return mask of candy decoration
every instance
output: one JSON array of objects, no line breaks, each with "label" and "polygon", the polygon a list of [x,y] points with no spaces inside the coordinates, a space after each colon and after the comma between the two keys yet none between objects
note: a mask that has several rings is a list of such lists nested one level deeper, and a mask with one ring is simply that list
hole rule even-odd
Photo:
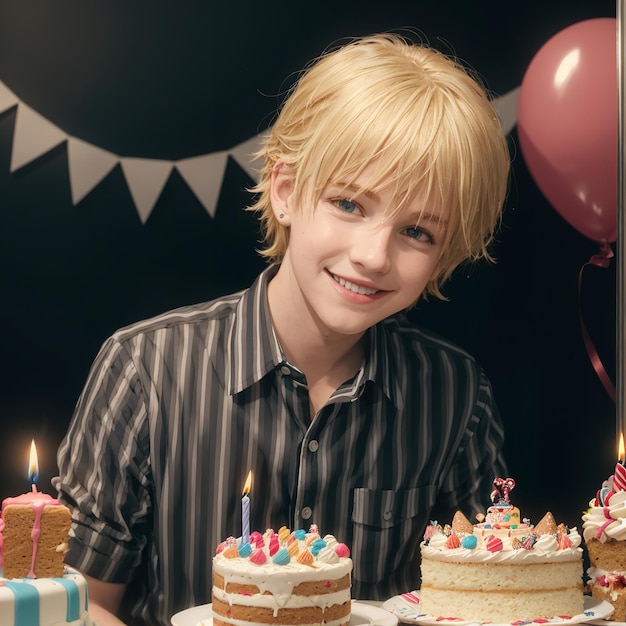
[{"label": "candy decoration", "polygon": [[453,531],[457,533],[468,534],[473,534],[473,526],[464,514],[460,511],[456,511],[453,518],[451,526]]},{"label": "candy decoration", "polygon": [[537,535],[550,534],[555,534],[557,531],[557,525],[555,520],[551,512],[547,512],[535,528],[535,532]]},{"label": "candy decoration", "polygon": [[626,491],[626,467],[620,462],[618,462],[615,467],[613,482],[613,487],[614,491]]},{"label": "candy decoration", "polygon": [[487,539],[486,545],[486,549],[491,552],[500,552],[503,548],[503,543],[501,539],[492,535]]},{"label": "candy decoration", "polygon": [[557,539],[558,545],[557,550],[562,550],[567,549],[572,547],[572,542],[568,535],[564,533],[557,533]]},{"label": "candy decoration", "polygon": [[287,550],[283,548],[278,551],[275,555],[273,559],[273,563],[280,565],[284,565],[288,564],[291,560],[291,558]]},{"label": "candy decoration", "polygon": [[608,502],[609,494],[615,493],[607,486],[601,488],[597,493],[596,497],[596,501],[595,506],[605,506]]},{"label": "candy decoration", "polygon": [[288,539],[290,535],[290,531],[286,526],[282,526],[279,530],[278,533],[278,537],[281,543],[284,543]]},{"label": "candy decoration", "polygon": [[515,550],[522,549],[523,545],[522,542],[516,537],[512,539],[511,544],[512,549]]},{"label": "candy decoration", "polygon": [[266,562],[267,558],[265,553],[262,548],[258,548],[254,550],[250,557],[251,562],[257,565],[262,565]]},{"label": "candy decoration", "polygon": [[244,543],[243,543],[239,546],[238,551],[240,557],[245,558],[251,555],[252,553],[252,548],[250,544],[251,543],[246,542]]},{"label": "candy decoration", "polygon": [[478,542],[477,538],[473,535],[469,535],[464,537],[461,541],[461,545],[463,548],[471,550],[476,549]]},{"label": "candy decoration", "polygon": [[309,531],[310,534],[318,534],[319,536],[319,528],[317,524],[311,524]]},{"label": "candy decoration", "polygon": [[450,549],[453,549],[461,547],[461,542],[459,538],[455,533],[451,533],[446,541],[446,547]]},{"label": "candy decoration", "polygon": [[512,478],[506,478],[506,479],[503,484],[503,490],[504,498],[506,502],[509,502],[509,498],[510,492],[515,486],[515,480]]},{"label": "candy decoration", "polygon": [[277,535],[273,534],[273,535],[269,537],[269,543],[268,547],[269,555],[273,556],[278,552],[279,548],[279,540]]},{"label": "candy decoration", "polygon": [[303,564],[307,565],[311,565],[314,561],[314,557],[313,556],[309,550],[305,549],[299,554],[297,558],[297,562]]},{"label": "candy decoration", "polygon": [[350,556],[350,551],[347,545],[343,543],[338,543],[335,547],[334,549],[336,554],[341,558],[345,558]]},{"label": "candy decoration", "polygon": [[504,496],[503,489],[504,481],[501,477],[496,477],[493,481],[494,488],[490,495],[491,500],[494,505],[496,505],[500,502],[504,500]]},{"label": "candy decoration", "polygon": [[440,532],[442,529],[440,525],[435,521],[431,521],[429,525],[426,527],[424,535],[424,540],[427,541],[437,532]]},{"label": "candy decoration", "polygon": [[532,550],[537,540],[537,538],[536,534],[532,533],[523,541],[522,547],[527,550]]},{"label": "candy decoration", "polygon": [[295,557],[299,552],[298,542],[296,541],[295,541],[287,545],[287,551],[291,557]]},{"label": "candy decoration", "polygon": [[240,556],[239,553],[237,546],[230,546],[223,551],[223,556],[230,559],[234,558],[238,558]]},{"label": "candy decoration", "polygon": [[293,535],[297,540],[304,541],[306,537],[306,533],[304,529],[299,529],[295,531],[294,531]]},{"label": "candy decoration", "polygon": [[253,545],[258,548],[258,547],[262,547],[264,544],[264,540],[262,534],[257,531],[253,531],[250,535],[250,544]]}]

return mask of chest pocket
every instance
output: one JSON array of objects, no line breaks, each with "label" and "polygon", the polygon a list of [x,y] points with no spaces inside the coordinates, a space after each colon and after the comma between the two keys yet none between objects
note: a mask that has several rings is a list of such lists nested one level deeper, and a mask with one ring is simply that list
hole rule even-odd
[{"label": "chest pocket", "polygon": [[410,567],[413,559],[418,558],[416,553],[426,521],[435,502],[435,488],[431,485],[404,491],[374,490],[360,488],[354,489],[353,502],[354,506],[352,518],[353,528],[352,545],[353,573],[354,579],[373,584],[391,576],[401,567]]}]

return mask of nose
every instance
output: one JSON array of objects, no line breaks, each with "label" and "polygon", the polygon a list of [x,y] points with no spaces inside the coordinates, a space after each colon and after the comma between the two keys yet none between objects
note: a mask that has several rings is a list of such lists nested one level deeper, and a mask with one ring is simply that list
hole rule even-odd
[{"label": "nose", "polygon": [[391,266],[391,257],[392,235],[391,228],[384,226],[378,226],[376,227],[366,227],[358,231],[355,235],[350,248],[350,258],[353,263],[361,267],[366,271],[372,273],[383,274],[388,272]]}]

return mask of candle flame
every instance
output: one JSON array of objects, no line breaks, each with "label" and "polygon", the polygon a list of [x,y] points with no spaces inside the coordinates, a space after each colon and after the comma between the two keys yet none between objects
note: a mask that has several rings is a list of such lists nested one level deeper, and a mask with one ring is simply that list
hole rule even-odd
[{"label": "candle flame", "polygon": [[619,461],[623,464],[625,460],[626,453],[625,450],[624,437],[623,433],[620,433],[618,456]]},{"label": "candle flame", "polygon": [[243,490],[242,494],[245,495],[249,494],[251,489],[252,481],[252,473],[253,472],[249,471]]},{"label": "candle flame", "polygon": [[39,469],[37,452],[34,440],[34,438],[31,442],[30,451],[28,471],[28,478],[31,484],[34,485],[36,484],[39,476]]}]

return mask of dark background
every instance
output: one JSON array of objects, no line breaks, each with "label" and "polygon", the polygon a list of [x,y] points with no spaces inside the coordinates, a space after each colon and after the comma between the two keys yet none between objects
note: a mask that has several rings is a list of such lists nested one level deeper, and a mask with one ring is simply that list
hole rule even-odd
[{"label": "dark background", "polygon": [[[121,156],[179,159],[231,148],[266,128],[294,73],[336,39],[386,30],[411,29],[436,48],[455,54],[478,71],[492,91],[502,95],[519,86],[530,61],[547,40],[571,24],[594,17],[615,17],[615,3],[607,0],[498,2],[363,0],[325,2],[221,2],[98,0],[0,0],[0,79],[22,101],[69,134]],[[64,144],[12,175],[9,168],[16,108],[0,114],[0,498],[27,491],[26,468],[30,439],[37,441],[41,473],[39,490],[51,491],[50,479],[56,472],[55,453],[96,352],[107,336],[119,327],[176,306],[208,299],[248,286],[265,264],[255,252],[259,236],[254,217],[242,209],[250,203],[250,179],[234,160],[228,162],[215,217],[211,218],[176,171],[172,173],[149,219],[142,225],[119,165],[78,206],[72,206]],[[549,509],[559,520],[576,526],[586,503],[613,468],[617,455],[615,407],[594,371],[581,336],[579,305],[601,359],[613,379],[615,371],[615,260],[608,269],[589,268],[581,302],[578,297],[578,272],[599,246],[575,230],[547,203],[526,168],[514,129],[510,136],[514,169],[503,224],[494,252],[499,262],[458,272],[446,289],[450,302],[428,302],[413,313],[417,321],[457,341],[479,359],[492,381],[507,433],[506,450],[511,475],[518,481],[512,499],[535,523]]]}]

